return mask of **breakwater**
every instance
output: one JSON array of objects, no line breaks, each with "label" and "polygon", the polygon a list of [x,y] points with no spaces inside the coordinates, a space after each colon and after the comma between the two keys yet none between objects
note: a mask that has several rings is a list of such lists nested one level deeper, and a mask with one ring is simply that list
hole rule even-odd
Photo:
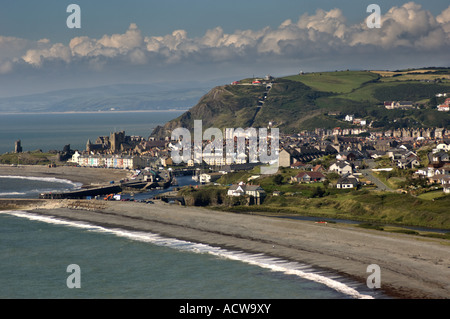
[{"label": "breakwater", "polygon": [[88,197],[94,197],[100,195],[107,195],[121,192],[122,190],[121,186],[117,185],[110,186],[105,186],[93,188],[77,190],[76,191],[56,193],[44,193],[39,195],[39,199],[82,199]]}]

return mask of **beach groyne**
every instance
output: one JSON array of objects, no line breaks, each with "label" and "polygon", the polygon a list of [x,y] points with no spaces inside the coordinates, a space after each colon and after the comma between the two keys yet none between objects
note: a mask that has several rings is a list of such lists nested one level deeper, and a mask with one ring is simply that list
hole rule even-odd
[{"label": "beach groyne", "polygon": [[46,200],[34,199],[0,199],[0,210],[15,210],[27,208],[31,206],[38,206],[42,205],[46,203]]}]

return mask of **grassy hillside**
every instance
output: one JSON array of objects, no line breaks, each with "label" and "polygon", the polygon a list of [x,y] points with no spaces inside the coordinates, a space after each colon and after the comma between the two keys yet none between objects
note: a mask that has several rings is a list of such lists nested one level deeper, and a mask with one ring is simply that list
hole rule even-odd
[{"label": "grassy hillside", "polygon": [[312,73],[299,75],[289,76],[284,79],[300,82],[316,90],[320,91],[336,93],[348,93],[360,87],[367,82],[376,80],[381,77],[375,73],[366,71],[341,71],[339,72],[330,72]]},{"label": "grassy hillside", "polygon": [[7,153],[0,155],[0,164],[23,165],[44,165],[49,164],[56,161],[56,155],[52,153],[45,153],[38,151],[32,151],[34,152],[16,153]]},{"label": "grassy hillside", "polygon": [[[436,69],[407,70],[393,71],[344,71],[312,73],[289,76],[275,79],[271,89],[267,91],[264,85],[260,86],[250,85],[252,79],[241,80],[241,85],[226,85],[215,88],[201,98],[197,105],[178,118],[155,130],[153,136],[169,136],[171,131],[177,127],[192,128],[194,119],[202,120],[204,128],[210,127],[227,128],[266,127],[270,121],[284,133],[293,133],[302,130],[309,130],[319,127],[325,128],[348,127],[353,124],[343,121],[344,114],[352,114],[365,119],[375,127],[386,129],[404,127],[450,127],[450,112],[438,112],[436,108],[438,101],[435,96],[438,93],[450,92],[450,69]],[[390,100],[407,100],[415,103],[418,108],[410,110],[386,110],[382,102]],[[340,112],[341,116],[327,115],[332,112]]]}]

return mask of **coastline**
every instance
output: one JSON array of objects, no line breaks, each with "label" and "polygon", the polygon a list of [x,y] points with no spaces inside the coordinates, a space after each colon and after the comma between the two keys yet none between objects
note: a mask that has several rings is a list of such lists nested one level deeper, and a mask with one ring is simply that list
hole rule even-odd
[{"label": "coastline", "polygon": [[[242,214],[218,211],[206,208],[173,205],[158,201],[153,204],[113,201],[14,199],[0,199],[0,210],[20,211],[72,221],[79,221],[109,228],[148,232],[171,238],[206,244],[234,251],[242,251],[256,253],[309,265],[314,268],[327,270],[365,285],[368,276],[367,267],[372,264],[380,265],[381,272],[381,293],[395,298],[416,299],[450,299],[450,240],[418,237],[405,234],[381,232],[340,223],[334,224],[319,224],[309,221],[286,219],[261,215]],[[104,183],[126,177],[131,172],[124,170],[102,169],[64,166],[53,168],[42,166],[29,166],[13,167],[6,165],[0,165],[0,175],[61,178],[86,185],[97,183]]]},{"label": "coastline", "polygon": [[341,224],[317,224],[312,222],[282,219],[257,215],[238,214],[226,212],[219,212],[204,208],[177,206],[158,201],[153,204],[129,202],[70,200],[40,200],[16,205],[16,210],[71,221],[83,222],[112,229],[149,232],[166,237],[206,244],[234,251],[242,251],[256,253],[305,264],[341,275],[365,285],[368,276],[367,267],[372,264],[380,265],[381,272],[381,292],[390,297],[406,299],[446,299],[450,297],[450,258],[448,254],[450,241],[438,239],[420,239],[406,234],[382,233],[367,229],[363,229]]},{"label": "coastline", "polygon": [[86,186],[98,184],[104,184],[114,180],[115,181],[128,177],[131,173],[127,170],[96,168],[92,168],[69,166],[59,166],[50,168],[44,165],[23,165],[15,166],[0,164],[0,176],[12,176],[31,177],[54,178],[68,180],[72,182],[82,184],[82,186]]}]

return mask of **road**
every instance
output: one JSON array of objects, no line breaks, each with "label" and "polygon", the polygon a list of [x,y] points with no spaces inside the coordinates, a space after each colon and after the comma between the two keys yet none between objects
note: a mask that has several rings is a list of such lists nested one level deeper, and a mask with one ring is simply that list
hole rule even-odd
[{"label": "road", "polygon": [[374,161],[367,160],[366,163],[369,167],[368,169],[363,169],[360,171],[363,175],[365,177],[375,185],[376,185],[379,190],[386,191],[396,191],[386,185],[374,175],[371,169],[375,167],[375,165]]},{"label": "road", "polygon": [[365,170],[361,170],[361,172],[363,175],[365,177],[375,185],[376,185],[379,190],[386,191],[395,191],[395,190],[387,186],[381,181],[376,177],[373,174],[370,169],[363,169]]}]

